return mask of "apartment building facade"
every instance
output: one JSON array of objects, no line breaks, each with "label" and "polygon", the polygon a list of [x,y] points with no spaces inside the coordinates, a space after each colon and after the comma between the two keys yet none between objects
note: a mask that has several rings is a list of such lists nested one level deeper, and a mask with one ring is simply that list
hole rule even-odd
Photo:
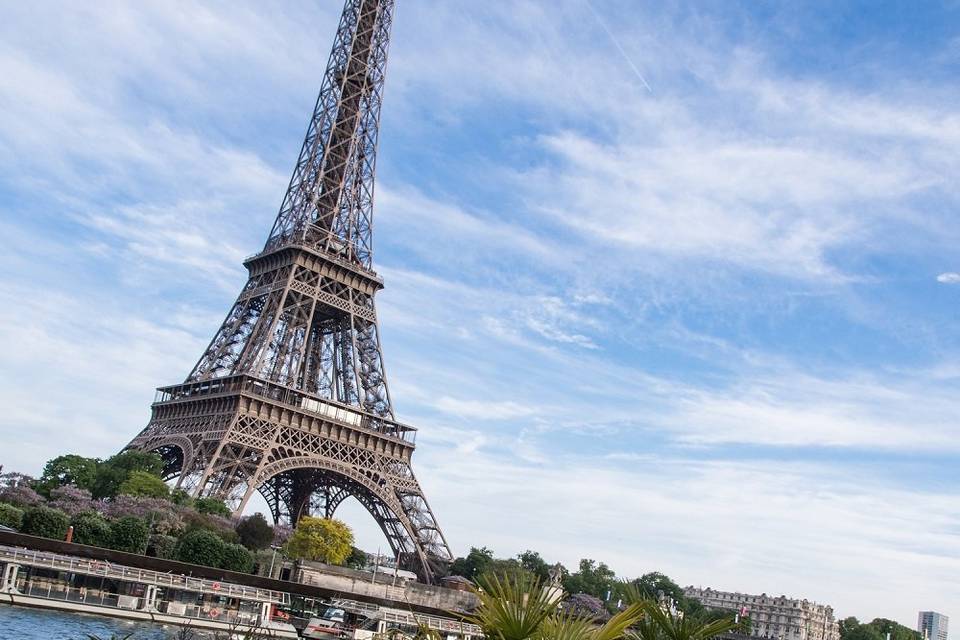
[{"label": "apartment building facade", "polygon": [[736,592],[728,592],[690,586],[684,589],[685,596],[697,600],[707,607],[727,610],[749,616],[751,623],[751,633],[753,637],[775,640],[839,640],[839,630],[832,607],[803,599],[795,599],[784,596],[755,595]]},{"label": "apartment building facade", "polygon": [[947,640],[948,636],[948,626],[949,618],[942,614],[932,611],[920,611],[918,617],[918,622],[917,631],[920,633],[923,640]]}]

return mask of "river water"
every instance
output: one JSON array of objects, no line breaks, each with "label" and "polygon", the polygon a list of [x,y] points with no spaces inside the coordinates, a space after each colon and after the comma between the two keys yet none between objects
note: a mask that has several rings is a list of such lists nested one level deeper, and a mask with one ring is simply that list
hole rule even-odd
[{"label": "river water", "polygon": [[[90,640],[91,635],[103,640],[122,639],[129,635],[129,640],[175,640],[179,631],[177,627],[130,622],[113,618],[56,611],[51,611],[0,604],[0,640]],[[208,636],[197,634],[193,637],[197,640]]]}]

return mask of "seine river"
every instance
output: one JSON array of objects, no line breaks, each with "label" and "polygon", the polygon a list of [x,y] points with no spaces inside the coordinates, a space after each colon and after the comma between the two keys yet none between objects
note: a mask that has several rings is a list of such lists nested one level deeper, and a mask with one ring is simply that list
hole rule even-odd
[{"label": "seine river", "polygon": [[129,640],[171,640],[175,638],[178,630],[172,627],[128,622],[111,618],[54,611],[48,611],[0,604],[0,640],[89,640],[90,635],[107,640],[111,640],[115,635],[119,640],[131,634]]}]

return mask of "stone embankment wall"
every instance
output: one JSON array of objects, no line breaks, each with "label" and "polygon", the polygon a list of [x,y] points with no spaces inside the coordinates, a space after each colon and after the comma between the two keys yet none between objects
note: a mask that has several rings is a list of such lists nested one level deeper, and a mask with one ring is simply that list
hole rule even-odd
[{"label": "stone embankment wall", "polygon": [[479,604],[476,596],[470,592],[423,584],[398,578],[394,580],[393,576],[385,574],[375,575],[369,572],[362,572],[342,567],[313,562],[300,562],[294,567],[293,580],[300,583],[343,593],[344,597],[364,596],[371,599],[391,601],[403,605],[399,608],[417,607],[455,613],[464,613],[472,611]]}]

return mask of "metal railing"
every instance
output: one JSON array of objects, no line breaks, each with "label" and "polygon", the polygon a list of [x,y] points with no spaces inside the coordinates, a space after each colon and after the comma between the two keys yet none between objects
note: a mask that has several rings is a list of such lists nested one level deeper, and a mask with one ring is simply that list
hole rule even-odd
[{"label": "metal railing", "polygon": [[482,630],[479,626],[452,618],[448,618],[426,614],[417,613],[382,607],[374,604],[360,602],[347,599],[332,599],[332,604],[349,612],[362,615],[372,619],[380,619],[391,622],[413,626],[424,625],[430,628],[476,636],[482,636]]},{"label": "metal railing", "polygon": [[0,561],[35,567],[102,577],[163,587],[180,589],[198,593],[275,603],[285,605],[289,603],[289,593],[188,576],[145,569],[135,568],[103,561],[25,549],[0,545]]},{"label": "metal railing", "polygon": [[[244,392],[284,404],[292,408],[336,422],[340,422],[352,428],[364,429],[409,444],[415,442],[416,428],[385,417],[375,415],[353,406],[325,398],[320,398],[270,382],[244,375],[234,375],[220,378],[158,388],[155,397],[155,403],[162,403],[192,397]],[[349,412],[349,414],[360,416],[359,424],[354,424],[349,420],[338,420],[335,416],[337,411]],[[309,409],[310,402],[320,403],[329,409],[321,411]],[[304,400],[310,401],[305,408]]]}]

